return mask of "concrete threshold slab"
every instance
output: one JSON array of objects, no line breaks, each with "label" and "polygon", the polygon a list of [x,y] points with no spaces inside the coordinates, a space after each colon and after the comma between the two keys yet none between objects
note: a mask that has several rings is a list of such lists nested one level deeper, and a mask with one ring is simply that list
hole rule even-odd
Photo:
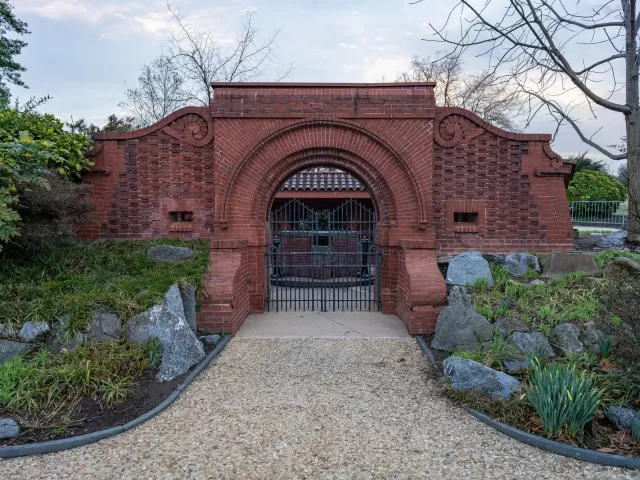
[{"label": "concrete threshold slab", "polygon": [[248,317],[236,335],[236,337],[254,338],[296,338],[300,337],[315,338],[401,338],[410,336],[404,324],[396,315],[389,315],[376,312],[318,312],[302,311],[290,312],[271,312],[263,314],[253,314]]}]

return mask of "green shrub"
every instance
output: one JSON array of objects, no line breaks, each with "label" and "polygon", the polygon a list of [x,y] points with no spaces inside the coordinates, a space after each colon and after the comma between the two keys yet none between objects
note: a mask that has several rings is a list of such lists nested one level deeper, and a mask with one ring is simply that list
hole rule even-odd
[{"label": "green shrub", "polygon": [[543,366],[538,362],[534,367],[530,379],[531,384],[527,389],[527,396],[542,421],[545,431],[550,436],[556,436],[566,426],[569,434],[574,437],[581,433],[587,423],[593,420],[600,403],[602,392],[593,387],[593,378],[584,372],[578,373],[573,365],[555,363]]},{"label": "green shrub", "polygon": [[88,169],[91,164],[84,154],[90,146],[89,140],[83,135],[69,133],[64,130],[62,122],[52,115],[42,115],[32,111],[20,111],[16,109],[5,108],[0,111],[0,251],[6,242],[20,235],[21,219],[17,209],[20,198],[20,190],[31,189],[45,190],[49,188],[49,168],[66,177],[80,177],[81,172]]},{"label": "green shrub", "polygon": [[621,202],[626,199],[627,191],[623,184],[610,175],[604,172],[592,171],[587,170],[576,173],[571,181],[567,190],[567,196],[570,203],[577,201],[616,201]]}]

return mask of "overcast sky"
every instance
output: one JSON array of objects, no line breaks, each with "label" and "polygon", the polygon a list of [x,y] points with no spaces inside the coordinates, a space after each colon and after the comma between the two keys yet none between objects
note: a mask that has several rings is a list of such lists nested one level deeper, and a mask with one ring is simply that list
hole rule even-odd
[{"label": "overcast sky", "polygon": [[[264,81],[276,78],[293,63],[293,70],[287,81],[352,82],[377,82],[384,77],[393,79],[398,71],[406,70],[413,55],[432,55],[443,47],[420,40],[432,36],[428,23],[441,24],[452,5],[454,0],[428,0],[413,6],[406,0],[173,0],[172,5],[177,6],[193,27],[203,30],[212,28],[220,42],[232,42],[248,9],[256,12],[255,24],[265,38],[279,29],[277,54],[281,63],[265,72]],[[29,43],[18,60],[29,70],[22,76],[31,89],[12,88],[13,95],[21,97],[50,95],[54,98],[43,108],[66,120],[73,116],[101,125],[110,113],[119,112],[118,103],[123,100],[125,84],[134,84],[142,66],[151,61],[161,52],[170,31],[174,28],[164,0],[12,0],[18,17],[27,22],[32,33],[24,38]],[[590,134],[602,126],[596,138],[605,144],[617,143],[624,130],[622,114],[603,113],[596,121],[585,111],[581,123]],[[587,149],[570,129],[565,128],[552,146],[564,157]],[[555,126],[550,118],[541,117],[526,131],[552,134]],[[486,65],[485,61],[471,56],[466,58],[465,71],[479,73]],[[574,52],[580,54],[592,56],[593,52]],[[586,0],[582,5],[601,2]]]}]

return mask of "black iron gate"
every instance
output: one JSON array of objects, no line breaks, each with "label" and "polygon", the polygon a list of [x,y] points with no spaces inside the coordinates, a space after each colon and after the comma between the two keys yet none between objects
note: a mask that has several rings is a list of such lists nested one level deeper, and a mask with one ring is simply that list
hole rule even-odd
[{"label": "black iron gate", "polygon": [[272,213],[270,225],[273,243],[267,248],[265,262],[265,307],[267,311],[308,310],[312,311],[381,310],[381,290],[380,273],[381,255],[376,251],[375,240],[376,213],[357,200],[349,199],[333,210],[314,210],[305,205],[302,200],[292,199]]}]

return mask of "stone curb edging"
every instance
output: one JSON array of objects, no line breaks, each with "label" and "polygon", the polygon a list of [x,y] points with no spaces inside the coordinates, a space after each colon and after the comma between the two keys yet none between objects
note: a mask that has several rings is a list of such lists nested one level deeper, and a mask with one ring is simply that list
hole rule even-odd
[{"label": "stone curb edging", "polygon": [[29,444],[0,447],[0,458],[8,458],[57,452],[86,445],[107,438],[117,435],[138,426],[157,415],[173,403],[184,389],[189,386],[192,382],[222,350],[231,339],[232,335],[225,335],[220,342],[196,367],[174,391],[163,401],[151,410],[125,424],[86,434],[62,439]]},{"label": "stone curb edging", "polygon": [[[590,450],[547,439],[541,436],[522,431],[514,427],[493,419],[485,414],[463,405],[464,410],[478,420],[506,435],[521,442],[540,449],[575,459],[587,462],[608,466],[632,469],[640,469],[640,458],[634,458]],[[433,354],[428,346],[422,336],[416,336],[419,345],[431,362],[435,366]]]}]

